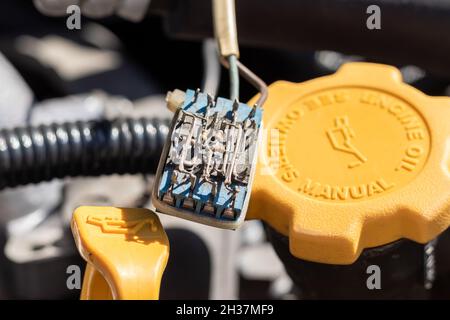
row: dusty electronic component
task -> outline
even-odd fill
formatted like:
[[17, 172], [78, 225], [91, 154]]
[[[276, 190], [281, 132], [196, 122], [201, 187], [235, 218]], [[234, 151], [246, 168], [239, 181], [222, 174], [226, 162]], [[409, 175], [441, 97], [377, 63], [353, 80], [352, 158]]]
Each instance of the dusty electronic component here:
[[244, 219], [249, 198], [262, 119], [262, 109], [257, 106], [253, 106], [223, 98], [216, 99], [199, 91], [187, 90], [184, 102], [176, 112], [166, 144], [159, 164], [152, 201], [158, 211], [198, 222], [223, 228], [236, 229]]

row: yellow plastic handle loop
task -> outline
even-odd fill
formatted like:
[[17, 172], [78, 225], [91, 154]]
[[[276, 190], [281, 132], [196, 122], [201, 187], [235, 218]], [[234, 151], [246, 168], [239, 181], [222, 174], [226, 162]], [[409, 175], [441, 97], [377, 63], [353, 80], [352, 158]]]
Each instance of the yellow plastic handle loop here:
[[71, 227], [79, 252], [87, 262], [81, 295], [81, 300], [105, 300], [109, 299], [132, 300], [153, 300], [159, 298], [159, 294], [161, 279], [168, 260], [169, 252], [169, 242], [166, 234], [157, 216], [148, 209], [107, 207], [97, 207], [83, 206], [75, 210], [73, 217]]

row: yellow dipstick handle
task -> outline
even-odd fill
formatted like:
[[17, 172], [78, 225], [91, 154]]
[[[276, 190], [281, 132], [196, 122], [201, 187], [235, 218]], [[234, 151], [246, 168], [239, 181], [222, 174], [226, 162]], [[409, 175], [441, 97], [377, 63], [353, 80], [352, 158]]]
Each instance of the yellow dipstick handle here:
[[81, 255], [87, 262], [81, 295], [81, 300], [104, 300], [109, 299], [132, 300], [151, 300], [158, 299], [161, 280], [169, 255], [169, 244], [167, 236], [157, 216], [148, 209], [82, 206], [75, 210], [71, 226], [77, 247]]

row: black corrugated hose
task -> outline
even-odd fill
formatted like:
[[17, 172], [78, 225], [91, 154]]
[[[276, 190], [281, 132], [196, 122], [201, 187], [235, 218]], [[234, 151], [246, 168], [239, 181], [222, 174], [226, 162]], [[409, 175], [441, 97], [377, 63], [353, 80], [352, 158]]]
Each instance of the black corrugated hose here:
[[155, 173], [156, 169], [169, 128], [169, 120], [142, 118], [136, 119], [126, 118], [124, 119], [81, 121], [58, 124], [20, 127], [0, 130], [0, 189], [41, 182], [59, 178], [81, 176], [95, 176], [111, 174]]

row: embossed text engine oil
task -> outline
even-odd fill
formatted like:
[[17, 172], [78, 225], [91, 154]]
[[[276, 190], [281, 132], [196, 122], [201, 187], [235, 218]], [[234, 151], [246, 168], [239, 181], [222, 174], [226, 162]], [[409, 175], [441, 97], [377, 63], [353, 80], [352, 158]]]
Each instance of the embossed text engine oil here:
[[[298, 84], [281, 81], [272, 84], [269, 89], [269, 97], [264, 108], [265, 138], [261, 149], [247, 217], [261, 219], [266, 222], [276, 248], [294, 279], [314, 278], [313, 265], [320, 280], [326, 273], [330, 279], [351, 279], [358, 288], [352, 292], [363, 296], [366, 290], [367, 268], [370, 263], [378, 263], [386, 284], [401, 287], [419, 277], [423, 283], [432, 276], [426, 267], [432, 241], [447, 229], [450, 223], [450, 98], [430, 97], [403, 82], [399, 70], [391, 66], [368, 63], [349, 63], [340, 68], [336, 74]], [[334, 297], [345, 297], [344, 293]], [[319, 292], [321, 285], [316, 283]]]

